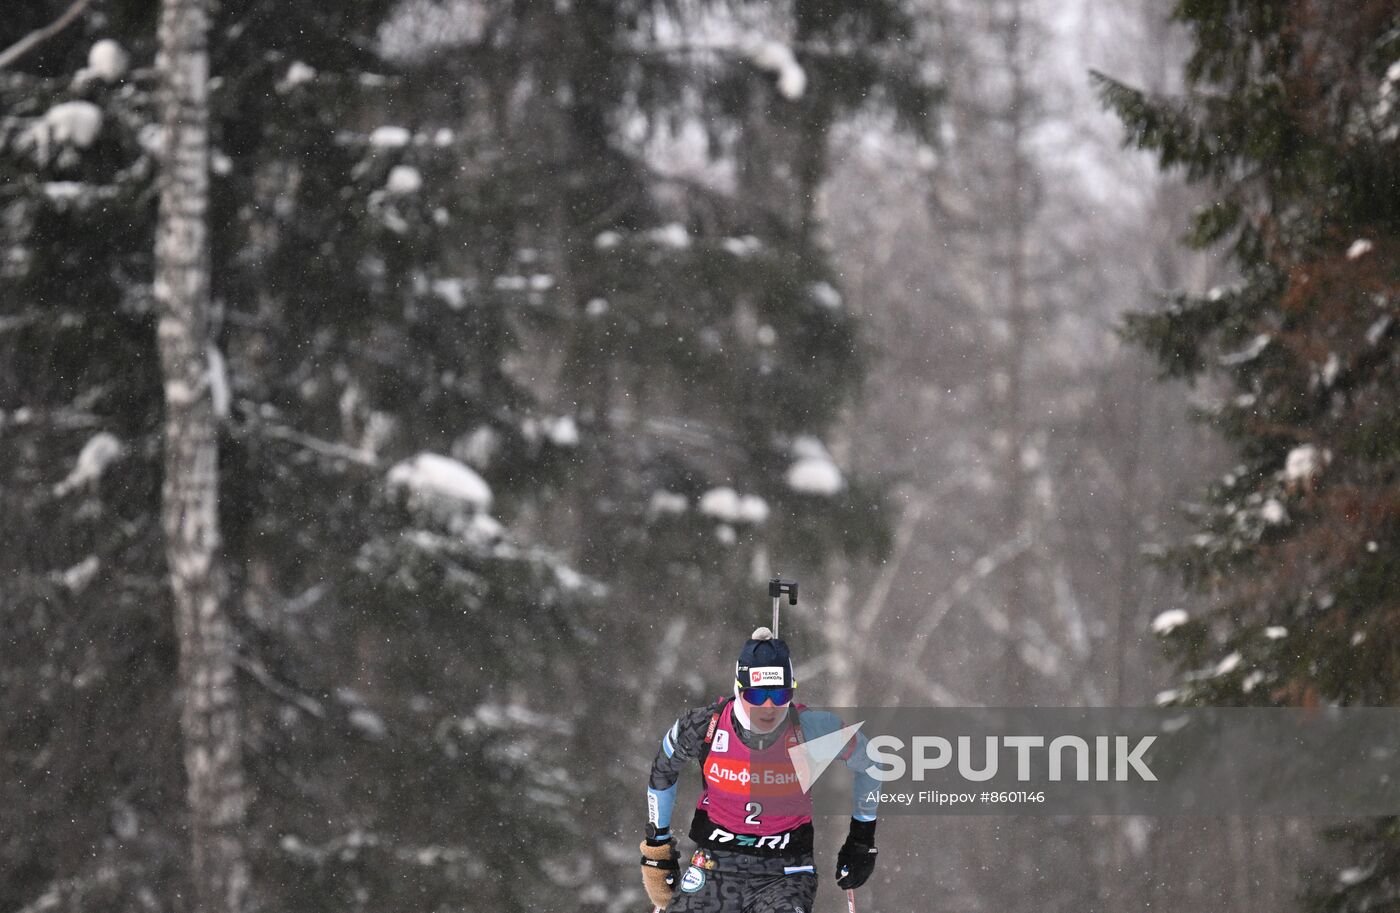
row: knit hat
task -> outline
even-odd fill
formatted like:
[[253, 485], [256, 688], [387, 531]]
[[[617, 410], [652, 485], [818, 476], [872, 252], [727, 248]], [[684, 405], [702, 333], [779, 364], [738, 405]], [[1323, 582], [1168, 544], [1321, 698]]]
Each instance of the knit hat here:
[[792, 688], [796, 684], [789, 649], [785, 642], [774, 637], [769, 628], [761, 627], [754, 631], [750, 638], [744, 645], [736, 665], [736, 682], [739, 688], [759, 687]]

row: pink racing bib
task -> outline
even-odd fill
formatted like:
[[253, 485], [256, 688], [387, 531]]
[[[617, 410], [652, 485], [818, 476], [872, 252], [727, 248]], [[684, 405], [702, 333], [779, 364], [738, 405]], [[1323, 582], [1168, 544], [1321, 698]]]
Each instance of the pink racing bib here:
[[718, 718], [702, 770], [704, 787], [696, 808], [706, 812], [712, 824], [734, 835], [762, 837], [781, 834], [811, 822], [812, 805], [810, 796], [803, 792], [787, 751], [802, 741], [797, 719], [804, 706], [794, 703], [791, 707], [781, 736], [765, 749], [754, 751], [744, 744], [735, 729], [734, 702], [728, 702]]

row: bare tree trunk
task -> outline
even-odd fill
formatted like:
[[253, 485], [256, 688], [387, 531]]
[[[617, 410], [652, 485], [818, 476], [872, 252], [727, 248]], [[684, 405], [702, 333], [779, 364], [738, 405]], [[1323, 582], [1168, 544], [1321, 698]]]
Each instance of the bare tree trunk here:
[[[1006, 57], [1012, 80], [1009, 117], [1010, 121], [1008, 195], [1009, 240], [1007, 255], [1008, 287], [1007, 322], [1009, 333], [1004, 365], [1006, 384], [1003, 417], [1005, 439], [1005, 521], [1008, 539], [1017, 540], [1028, 534], [1026, 504], [1027, 479], [1021, 452], [1027, 438], [1025, 396], [1026, 343], [1029, 330], [1027, 279], [1027, 238], [1026, 183], [1029, 173], [1024, 138], [1027, 96], [1021, 40], [1022, 8], [1019, 0], [1012, 7], [1012, 20], [1005, 24]], [[1008, 707], [1026, 699], [1030, 684], [1018, 650], [1031, 611], [1030, 574], [1031, 551], [1023, 549], [1014, 555], [1008, 567], [1006, 605], [1008, 629], [1003, 645], [1004, 695]]]
[[[847, 708], [856, 705], [857, 679], [856, 663], [864, 659], [863, 653], [866, 642], [854, 636], [850, 615], [852, 593], [849, 562], [843, 554], [830, 558], [824, 577], [832, 583], [821, 623], [821, 631], [828, 663], [827, 668], [828, 692], [832, 706]], [[853, 658], [852, 651], [858, 651], [862, 654]]]
[[235, 690], [235, 645], [225, 599], [225, 583], [219, 558], [217, 427], [212, 397], [208, 348], [210, 289], [208, 235], [208, 107], [207, 0], [164, 0], [159, 28], [160, 118], [163, 140], [155, 250], [154, 292], [159, 314], [158, 337], [165, 392], [165, 457], [162, 516], [180, 649], [181, 716], [190, 821], [193, 910], [199, 913], [242, 913], [250, 882], [243, 846], [246, 803], [241, 763], [241, 736]]

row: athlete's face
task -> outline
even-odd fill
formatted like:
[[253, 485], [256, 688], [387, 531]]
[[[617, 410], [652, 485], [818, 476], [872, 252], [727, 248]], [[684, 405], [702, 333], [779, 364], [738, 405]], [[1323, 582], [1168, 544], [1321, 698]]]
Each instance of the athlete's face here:
[[762, 705], [755, 705], [745, 700], [740, 696], [755, 732], [766, 733], [771, 731], [782, 721], [787, 711], [787, 706], [774, 706], [770, 700]]

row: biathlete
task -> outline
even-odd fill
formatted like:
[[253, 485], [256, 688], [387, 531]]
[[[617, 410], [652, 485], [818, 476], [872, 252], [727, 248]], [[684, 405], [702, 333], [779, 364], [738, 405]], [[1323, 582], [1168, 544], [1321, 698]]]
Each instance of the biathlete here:
[[[811, 913], [817, 882], [813, 853], [812, 805], [810, 795], [801, 789], [788, 748], [841, 730], [843, 722], [833, 714], [794, 703], [795, 683], [789, 647], [763, 626], [745, 643], [736, 665], [734, 695], [682, 714], [664, 736], [649, 775], [647, 835], [641, 845], [643, 881], [651, 902], [668, 913]], [[874, 870], [877, 782], [868, 773], [864, 737], [857, 734], [838, 756], [855, 772], [853, 813], [848, 836], [837, 857], [837, 887], [850, 890], [863, 885]], [[686, 868], [681, 868], [670, 823], [681, 769], [697, 760], [702, 766], [703, 785], [688, 835], [697, 846]]]

